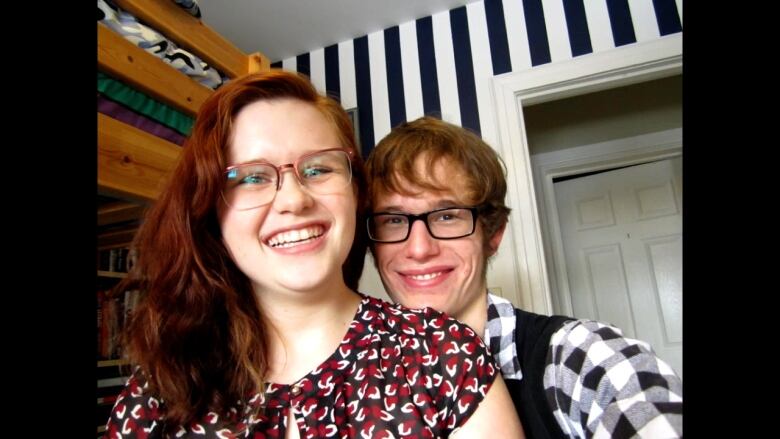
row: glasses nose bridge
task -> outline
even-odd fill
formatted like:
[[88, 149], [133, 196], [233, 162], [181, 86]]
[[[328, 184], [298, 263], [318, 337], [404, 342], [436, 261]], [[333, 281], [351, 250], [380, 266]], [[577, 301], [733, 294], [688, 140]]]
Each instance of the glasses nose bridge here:
[[409, 219], [409, 231], [407, 237], [410, 235], [415, 222], [420, 221], [424, 224], [425, 229], [430, 237], [434, 237], [431, 231], [430, 227], [428, 223], [428, 217], [429, 213], [424, 213], [420, 214], [408, 214], [407, 216]]
[[284, 172], [290, 168], [295, 176], [295, 180], [303, 187], [305, 186], [301, 180], [298, 174], [297, 169], [295, 163], [282, 164], [284, 165], [275, 166], [278, 176], [277, 187], [277, 191], [281, 190], [282, 184], [283, 184]]

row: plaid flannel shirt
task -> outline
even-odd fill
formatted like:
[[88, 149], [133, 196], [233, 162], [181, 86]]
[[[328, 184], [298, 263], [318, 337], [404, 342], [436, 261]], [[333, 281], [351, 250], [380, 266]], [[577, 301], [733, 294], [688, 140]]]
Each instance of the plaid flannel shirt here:
[[[682, 438], [682, 381], [666, 362], [657, 357], [651, 347], [645, 342], [624, 337], [620, 329], [600, 322], [580, 319], [567, 322], [551, 336], [543, 382], [550, 408], [564, 433], [570, 437], [617, 438], [639, 437], [658, 438]], [[516, 350], [507, 348], [508, 336], [514, 346], [515, 319], [507, 314], [507, 300], [488, 293], [488, 321], [486, 325], [486, 336], [492, 353], [503, 374], [506, 365], [521, 377]]]

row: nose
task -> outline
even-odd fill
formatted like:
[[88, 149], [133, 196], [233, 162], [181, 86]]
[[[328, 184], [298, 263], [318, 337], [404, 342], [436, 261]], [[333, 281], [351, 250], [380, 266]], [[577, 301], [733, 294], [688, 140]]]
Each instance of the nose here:
[[423, 220], [415, 220], [410, 226], [409, 236], [405, 243], [405, 252], [408, 258], [419, 260], [424, 260], [436, 255], [439, 253], [439, 241], [431, 236]]
[[[312, 205], [312, 197], [295, 177], [295, 169], [291, 167], [286, 169], [282, 169], [279, 176], [280, 180], [278, 189], [273, 202], [274, 209], [281, 213], [284, 212], [298, 212]], [[289, 171], [294, 174], [285, 176], [285, 171]]]

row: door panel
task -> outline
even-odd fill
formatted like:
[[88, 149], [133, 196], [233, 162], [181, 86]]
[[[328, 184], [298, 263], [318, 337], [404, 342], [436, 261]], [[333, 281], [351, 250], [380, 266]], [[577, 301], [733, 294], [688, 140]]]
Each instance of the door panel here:
[[561, 181], [554, 184], [574, 316], [608, 322], [621, 328], [626, 336], [649, 342], [659, 356], [666, 361], [682, 376], [682, 209], [681, 158], [678, 157]]

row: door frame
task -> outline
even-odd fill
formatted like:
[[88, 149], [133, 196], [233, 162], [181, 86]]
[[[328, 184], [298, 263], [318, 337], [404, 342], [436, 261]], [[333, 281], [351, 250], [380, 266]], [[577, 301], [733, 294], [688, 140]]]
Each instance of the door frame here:
[[491, 79], [498, 130], [496, 148], [507, 166], [507, 204], [512, 209], [508, 226], [511, 232], [505, 235], [513, 251], [512, 257], [514, 284], [519, 286], [516, 307], [542, 314], [551, 314], [553, 309], [544, 249], [522, 107], [526, 106], [682, 74], [682, 34], [678, 33], [649, 41], [632, 44], [604, 51], [497, 76]]
[[542, 200], [538, 205], [542, 228], [546, 265], [551, 268], [550, 283], [553, 314], [573, 315], [567, 268], [553, 179], [561, 177], [646, 163], [682, 156], [682, 128], [676, 128], [662, 131], [535, 155], [531, 159], [537, 198]]

